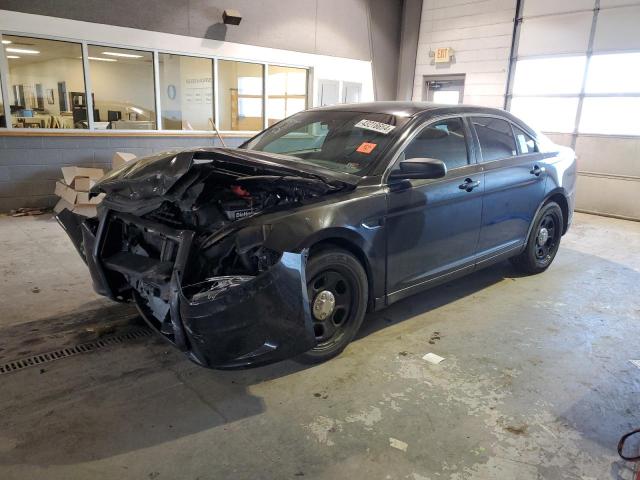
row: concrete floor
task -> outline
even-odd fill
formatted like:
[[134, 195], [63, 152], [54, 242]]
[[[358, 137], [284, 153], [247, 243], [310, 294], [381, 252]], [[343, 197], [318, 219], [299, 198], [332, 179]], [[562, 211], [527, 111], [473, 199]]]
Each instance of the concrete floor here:
[[[210, 371], [195, 366], [156, 338], [143, 339], [0, 376], [0, 477], [4, 479], [268, 479], [272, 478], [371, 479], [631, 479], [631, 465], [621, 461], [614, 450], [620, 434], [640, 426], [640, 370], [628, 361], [640, 357], [640, 300], [640, 223], [578, 214], [551, 269], [536, 277], [520, 277], [505, 263], [404, 301], [369, 317], [359, 338], [336, 360], [306, 369], [292, 362], [241, 372]], [[100, 299], [92, 293], [85, 268], [51, 217], [14, 219], [0, 218], [0, 263], [3, 273], [0, 306], [0, 363], [104, 334], [97, 326], [106, 322], [117, 330], [133, 316], [132, 310]], [[437, 367], [420, 358], [429, 351], [446, 357]], [[392, 446], [398, 441], [406, 443], [406, 451]]]

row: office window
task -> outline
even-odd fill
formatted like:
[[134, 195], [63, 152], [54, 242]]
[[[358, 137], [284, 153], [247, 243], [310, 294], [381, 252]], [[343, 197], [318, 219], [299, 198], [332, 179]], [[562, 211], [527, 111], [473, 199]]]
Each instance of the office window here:
[[263, 98], [263, 81], [264, 69], [262, 65], [235, 61], [219, 60], [218, 65], [218, 77], [219, 113], [218, 126], [220, 130], [233, 131], [259, 131], [263, 129], [264, 125]]
[[488, 162], [517, 155], [516, 145], [510, 125], [507, 121], [491, 117], [473, 117], [472, 120], [480, 145], [483, 162]]
[[209, 59], [161, 53], [159, 59], [160, 99], [162, 119], [162, 129], [175, 130], [213, 130], [213, 61]]
[[584, 99], [583, 103], [579, 128], [579, 133], [623, 135], [640, 135], [640, 122], [638, 122], [637, 117], [640, 110], [640, 97], [588, 97]]
[[527, 124], [541, 131], [548, 132], [565, 133], [573, 132], [575, 125], [575, 121], [578, 103], [578, 97], [516, 97], [512, 99], [510, 110], [513, 114], [524, 120]]
[[269, 126], [284, 118], [307, 108], [307, 69], [276, 66], [269, 65], [268, 70], [268, 78], [267, 82], [268, 88], [267, 106]]
[[640, 93], [640, 52], [633, 53], [607, 54], [592, 55], [589, 65], [585, 90], [586, 94], [617, 93]]
[[86, 108], [83, 100], [73, 101], [79, 98], [84, 99], [85, 93], [81, 44], [17, 36], [2, 35], [3, 45], [8, 65], [7, 80], [11, 114], [11, 123], [14, 128], [88, 128]]
[[94, 109], [94, 124], [96, 129], [135, 129], [148, 130], [156, 128], [153, 62], [151, 52], [128, 50], [118, 48], [88, 45], [90, 72]]
[[432, 158], [442, 160], [446, 165], [448, 169], [452, 169], [462, 167], [468, 165], [468, 158], [467, 147], [462, 120], [459, 118], [448, 119], [426, 127], [406, 148], [400, 160], [415, 158]]
[[569, 56], [567, 57], [560, 57], [542, 58], [519, 60], [516, 65], [513, 89], [513, 95], [532, 95], [565, 94], [579, 94], [582, 84], [586, 59], [586, 56]]
[[513, 125], [513, 129], [520, 154], [525, 154], [534, 153], [538, 151], [538, 149], [535, 140], [529, 135], [519, 128], [514, 126]]

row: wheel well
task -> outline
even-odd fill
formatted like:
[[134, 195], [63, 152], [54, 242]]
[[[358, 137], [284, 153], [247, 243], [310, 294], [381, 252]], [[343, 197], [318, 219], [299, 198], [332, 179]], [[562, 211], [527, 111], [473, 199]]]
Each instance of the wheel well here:
[[552, 201], [556, 203], [560, 206], [562, 212], [563, 218], [563, 236], [566, 232], [568, 227], [568, 203], [566, 197], [561, 193], [556, 193], [549, 197], [545, 203]]
[[367, 303], [368, 307], [368, 311], [372, 311], [374, 302], [372, 275], [369, 263], [363, 251], [358, 246], [346, 239], [336, 237], [334, 238], [324, 239], [312, 245], [309, 252], [310, 256], [319, 251], [322, 250], [334, 247], [340, 248], [353, 254], [363, 267], [367, 276], [368, 290], [368, 299]]

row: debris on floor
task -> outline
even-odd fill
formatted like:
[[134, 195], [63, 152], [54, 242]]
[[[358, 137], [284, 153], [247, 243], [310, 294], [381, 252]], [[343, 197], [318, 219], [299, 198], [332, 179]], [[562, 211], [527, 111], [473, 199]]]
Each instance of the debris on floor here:
[[392, 437], [389, 437], [390, 446], [399, 450], [406, 452], [409, 445], [405, 442]]
[[528, 425], [527, 424], [523, 424], [521, 425], [509, 425], [504, 427], [505, 430], [513, 434], [518, 435], [522, 435], [526, 434], [528, 429]]
[[44, 214], [50, 212], [51, 208], [29, 207], [22, 207], [17, 209], [9, 211], [12, 217], [35, 216]]
[[428, 362], [436, 365], [440, 363], [444, 360], [444, 357], [442, 357], [436, 354], [432, 353], [427, 353], [421, 358], [424, 360]]
[[437, 340], [440, 340], [441, 338], [440, 332], [436, 331], [434, 331], [431, 336], [428, 342], [430, 343], [428, 344], [435, 344]]
[[640, 359], [636, 360], [629, 360], [630, 362], [631, 363], [637, 367], [640, 368]]

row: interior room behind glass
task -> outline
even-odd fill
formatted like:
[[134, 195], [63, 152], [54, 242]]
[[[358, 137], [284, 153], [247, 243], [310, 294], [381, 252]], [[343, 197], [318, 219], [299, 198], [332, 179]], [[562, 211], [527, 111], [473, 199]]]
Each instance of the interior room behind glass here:
[[16, 36], [3, 35], [2, 41], [9, 68], [7, 78], [12, 128], [52, 128], [56, 129], [88, 128], [85, 99], [85, 90], [82, 59], [82, 46], [78, 43], [64, 42]]

